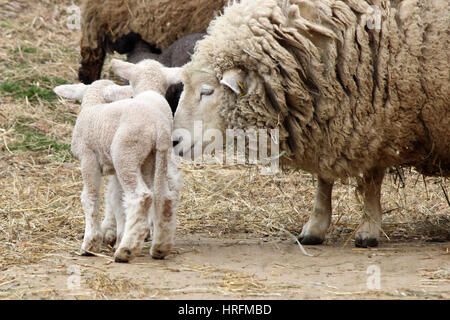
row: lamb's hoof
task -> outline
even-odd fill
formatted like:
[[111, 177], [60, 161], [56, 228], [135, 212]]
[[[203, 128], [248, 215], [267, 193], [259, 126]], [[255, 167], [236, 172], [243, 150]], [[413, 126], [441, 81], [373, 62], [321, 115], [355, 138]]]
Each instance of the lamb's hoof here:
[[319, 245], [323, 243], [324, 239], [321, 238], [317, 236], [311, 235], [308, 235], [304, 236], [300, 236], [298, 239], [302, 245]]
[[162, 252], [164, 251], [156, 250], [154, 251], [152, 251], [151, 254], [152, 258], [156, 260], [161, 260], [165, 258], [165, 255], [166, 257], [168, 253]]
[[153, 259], [156, 259], [160, 260], [165, 258], [170, 252], [173, 246], [172, 244], [161, 245], [155, 244], [154, 244], [150, 250], [150, 255], [151, 255]]
[[115, 257], [114, 261], [118, 263], [128, 263], [129, 261], [130, 260], [119, 258], [120, 257]]
[[355, 247], [364, 248], [373, 247], [377, 247], [378, 245], [378, 240], [375, 238], [362, 238], [356, 237], [355, 240]]
[[101, 235], [97, 235], [90, 240], [84, 240], [80, 250], [80, 255], [85, 256], [92, 256], [96, 255], [92, 253], [99, 252], [100, 252], [101, 248], [101, 244], [103, 240]]
[[80, 255], [83, 256], [94, 256], [94, 254], [90, 252], [86, 251], [82, 249], [81, 251], [80, 249]]
[[115, 262], [124, 263], [126, 263], [130, 261], [133, 257], [132, 250], [122, 248], [117, 250], [114, 256], [115, 260]]
[[112, 247], [114, 247], [114, 246], [116, 242], [116, 236], [114, 232], [110, 231], [109, 231], [105, 233], [104, 239], [104, 243]]

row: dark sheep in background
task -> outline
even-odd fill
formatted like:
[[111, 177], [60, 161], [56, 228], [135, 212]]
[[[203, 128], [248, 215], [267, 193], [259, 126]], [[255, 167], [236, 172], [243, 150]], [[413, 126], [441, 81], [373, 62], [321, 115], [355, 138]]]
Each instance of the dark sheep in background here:
[[173, 0], [149, 0], [145, 1], [131, 0], [106, 0], [100, 1], [84, 0], [82, 6], [82, 22], [80, 50], [81, 56], [81, 66], [79, 70], [79, 80], [87, 84], [99, 79], [106, 54], [116, 52], [123, 54], [133, 51], [135, 44], [142, 41], [148, 44], [150, 49], [153, 53], [159, 53], [167, 48], [174, 42], [184, 36], [199, 32], [205, 32], [211, 20], [218, 14], [225, 4], [225, 0], [193, 0], [189, 1]]

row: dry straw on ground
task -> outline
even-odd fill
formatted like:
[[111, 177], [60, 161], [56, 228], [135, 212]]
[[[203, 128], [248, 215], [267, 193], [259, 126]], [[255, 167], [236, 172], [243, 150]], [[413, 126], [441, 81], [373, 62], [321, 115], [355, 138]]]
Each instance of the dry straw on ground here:
[[[0, 253], [0, 271], [10, 267], [37, 263], [52, 253], [78, 251], [83, 236], [84, 220], [79, 198], [82, 184], [78, 164], [69, 151], [72, 128], [79, 110], [79, 104], [58, 100], [51, 91], [54, 86], [66, 82], [76, 82], [79, 54], [78, 47], [79, 33], [65, 26], [69, 14], [66, 10], [73, 1], [14, 1], [0, 0]], [[235, 234], [246, 233], [258, 237], [290, 239], [290, 234], [298, 235], [312, 208], [315, 180], [308, 173], [289, 170], [274, 176], [260, 176], [257, 167], [184, 164], [185, 184], [178, 213], [178, 234], [206, 233], [214, 237], [231, 237]], [[390, 240], [411, 239], [450, 240], [450, 207], [445, 197], [450, 191], [449, 180], [438, 178], [426, 178], [407, 168], [400, 175], [397, 171], [387, 175], [382, 188], [382, 198], [384, 211], [383, 230]], [[337, 183], [333, 196], [333, 221], [327, 241], [344, 243], [359, 224], [361, 213], [361, 204], [355, 196], [354, 181]], [[247, 275], [224, 273], [222, 284], [213, 290], [232, 292], [243, 290], [264, 293], [277, 292]], [[106, 278], [100, 274], [85, 281], [96, 293], [96, 298], [110, 298], [134, 288], [127, 280]], [[0, 278], [0, 291], [8, 287], [13, 280]], [[50, 297], [52, 292], [38, 292], [37, 296]], [[111, 76], [107, 63], [104, 74]], [[106, 247], [104, 254], [111, 255]], [[431, 275], [440, 280], [441, 275]]]

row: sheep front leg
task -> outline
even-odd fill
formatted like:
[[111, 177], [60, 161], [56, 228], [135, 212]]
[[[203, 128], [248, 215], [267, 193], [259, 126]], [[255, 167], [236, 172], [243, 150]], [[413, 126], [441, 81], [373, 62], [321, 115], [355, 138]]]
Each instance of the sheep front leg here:
[[299, 238], [299, 240], [302, 244], [309, 245], [320, 244], [324, 241], [326, 232], [330, 224], [332, 211], [331, 204], [331, 200], [333, 184], [335, 182], [329, 182], [319, 176], [318, 181], [318, 186], [316, 192], [313, 212], [312, 213], [308, 221], [303, 228]]
[[101, 173], [100, 168], [94, 153], [87, 152], [81, 160], [81, 169], [83, 181], [83, 189], [81, 197], [81, 201], [85, 216], [85, 232], [83, 242], [81, 248], [81, 255], [92, 255], [88, 252], [99, 252], [102, 241], [102, 235], [99, 220], [99, 193], [101, 185]]
[[123, 233], [124, 226], [125, 220], [125, 214], [124, 209], [122, 205], [123, 191], [115, 175], [109, 178], [105, 199], [105, 214], [104, 219], [101, 226], [104, 242], [110, 246], [114, 246], [116, 242], [120, 242], [121, 237]]
[[359, 189], [363, 196], [364, 200], [364, 213], [361, 226], [355, 236], [355, 247], [377, 247], [381, 229], [381, 219], [382, 213], [380, 201], [381, 193], [381, 186], [385, 172], [385, 168], [376, 168], [364, 174], [362, 181], [359, 182]]

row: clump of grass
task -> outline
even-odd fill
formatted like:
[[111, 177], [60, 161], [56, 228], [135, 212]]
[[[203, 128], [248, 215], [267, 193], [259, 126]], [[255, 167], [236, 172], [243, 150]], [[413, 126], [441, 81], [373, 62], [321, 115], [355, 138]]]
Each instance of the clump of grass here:
[[37, 48], [33, 47], [24, 47], [20, 48], [16, 48], [10, 51], [11, 54], [17, 54], [20, 50], [23, 53], [29, 54], [33, 54], [37, 53]]
[[10, 152], [19, 150], [37, 152], [47, 150], [55, 161], [62, 162], [72, 161], [74, 158], [70, 150], [70, 144], [59, 142], [57, 138], [40, 131], [25, 124], [18, 123], [13, 127], [19, 139], [9, 147]]
[[39, 98], [46, 101], [51, 102], [55, 100], [57, 96], [53, 91], [53, 87], [59, 85], [68, 83], [65, 80], [57, 77], [53, 78], [49, 78], [44, 76], [35, 80], [26, 80], [6, 81], [0, 82], [0, 92], [12, 95], [15, 99], [24, 99], [26, 98], [30, 101], [35, 101]]

